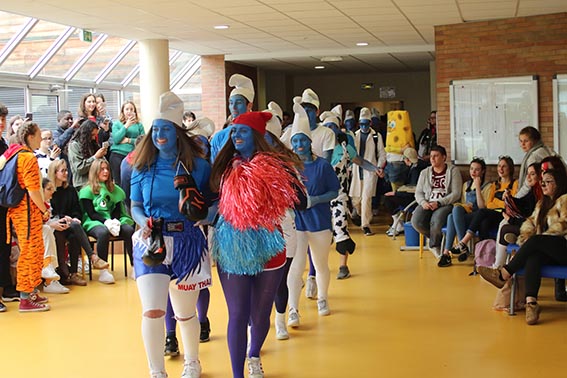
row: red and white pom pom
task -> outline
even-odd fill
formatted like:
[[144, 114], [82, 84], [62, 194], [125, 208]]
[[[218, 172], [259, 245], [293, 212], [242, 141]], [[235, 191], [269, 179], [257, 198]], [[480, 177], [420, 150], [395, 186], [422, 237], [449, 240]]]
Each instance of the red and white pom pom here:
[[295, 188], [302, 185], [298, 178], [289, 172], [293, 172], [293, 167], [285, 163], [274, 155], [267, 153], [258, 153], [249, 161], [237, 165], [233, 164], [231, 170], [223, 179], [219, 207], [219, 211], [233, 227], [240, 229], [264, 227], [271, 231], [279, 224], [287, 209], [293, 207], [298, 200]]

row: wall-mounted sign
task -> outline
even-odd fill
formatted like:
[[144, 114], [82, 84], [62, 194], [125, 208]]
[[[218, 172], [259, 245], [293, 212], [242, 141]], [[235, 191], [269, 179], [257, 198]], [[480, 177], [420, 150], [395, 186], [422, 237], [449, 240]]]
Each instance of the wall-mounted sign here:
[[395, 98], [396, 96], [396, 92], [395, 87], [380, 87], [379, 92], [379, 97], [381, 98], [388, 99]]
[[362, 83], [361, 85], [361, 89], [364, 90], [369, 90], [374, 88], [374, 84], [372, 83]]
[[80, 37], [81, 41], [86, 42], [92, 42], [92, 32], [87, 30], [81, 30]]

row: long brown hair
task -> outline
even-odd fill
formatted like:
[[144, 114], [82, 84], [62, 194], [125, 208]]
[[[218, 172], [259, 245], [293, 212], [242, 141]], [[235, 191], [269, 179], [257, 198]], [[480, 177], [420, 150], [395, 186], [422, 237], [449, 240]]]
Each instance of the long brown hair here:
[[[178, 125], [172, 122], [175, 128], [177, 140], [177, 147], [178, 155], [174, 164], [174, 168], [180, 160], [190, 172], [193, 168], [193, 160], [198, 157], [204, 158], [205, 156], [202, 143], [197, 136], [188, 136], [185, 131]], [[152, 139], [152, 127], [150, 131], [145, 135], [140, 143], [138, 143], [134, 153], [135, 157], [133, 164], [134, 168], [140, 171], [144, 169], [149, 169], [151, 165], [155, 162], [159, 151], [155, 146]]]
[[135, 115], [136, 115], [136, 121], [134, 122], [138, 123], [139, 121], [138, 111], [136, 106], [134, 102], [132, 101], [127, 101], [122, 104], [119, 117], [119, 121], [123, 124], [125, 124], [127, 121], [126, 117], [124, 113], [124, 109], [127, 104], [129, 104], [133, 106]]
[[106, 164], [109, 171], [109, 178], [105, 184], [109, 192], [114, 192], [115, 185], [113, 181], [111, 168], [109, 163], [106, 159], [102, 158], [98, 159], [97, 157], [93, 162], [89, 170], [88, 179], [88, 184], [91, 188], [93, 194], [99, 194], [100, 192], [101, 184], [98, 177], [103, 165]]
[[[79, 117], [83, 117], [86, 118], [90, 115], [88, 115], [86, 110], [85, 103], [88, 98], [92, 96], [95, 100], [95, 104], [96, 102], [96, 98], [95, 94], [89, 93], [87, 93], [83, 95], [79, 104], [79, 108], [78, 113]], [[99, 115], [98, 111], [98, 107], [97, 109], [96, 105], [91, 115], [95, 117], [95, 118]]]
[[538, 214], [537, 221], [537, 228], [540, 232], [544, 232], [546, 230], [547, 222], [546, 222], [548, 211], [554, 206], [557, 199], [563, 195], [567, 193], [567, 176], [563, 174], [558, 170], [549, 170], [542, 174], [543, 176], [550, 175], [555, 179], [556, 190], [552, 197], [545, 196], [541, 199], [540, 210]]
[[[235, 156], [239, 154], [235, 148], [231, 138], [233, 131], [231, 131], [228, 139], [224, 146], [219, 153], [214, 161], [210, 178], [210, 187], [213, 192], [219, 191], [221, 179], [224, 174], [230, 170], [230, 163]], [[282, 161], [297, 165], [298, 156], [294, 157], [285, 153], [278, 152], [276, 148], [272, 147], [264, 138], [264, 136], [254, 129], [251, 129], [254, 143], [256, 147], [256, 151], [253, 153], [260, 152], [266, 152], [276, 154]]]

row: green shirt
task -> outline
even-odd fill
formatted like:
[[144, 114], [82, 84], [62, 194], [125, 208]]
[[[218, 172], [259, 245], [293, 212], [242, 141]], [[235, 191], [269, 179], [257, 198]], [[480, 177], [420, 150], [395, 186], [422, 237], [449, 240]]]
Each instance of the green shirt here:
[[[86, 199], [91, 200], [93, 203], [94, 210], [105, 219], [111, 219], [116, 206], [120, 206], [121, 208], [120, 215], [120, 223], [123, 224], [133, 225], [134, 223], [132, 219], [125, 210], [123, 201], [126, 197], [124, 190], [115, 184], [114, 191], [110, 192], [104, 183], [101, 183], [100, 191], [98, 194], [94, 194], [90, 185], [86, 186], [79, 191], [79, 200]], [[87, 232], [96, 226], [105, 226], [100, 221], [91, 219], [83, 208], [83, 227]]]

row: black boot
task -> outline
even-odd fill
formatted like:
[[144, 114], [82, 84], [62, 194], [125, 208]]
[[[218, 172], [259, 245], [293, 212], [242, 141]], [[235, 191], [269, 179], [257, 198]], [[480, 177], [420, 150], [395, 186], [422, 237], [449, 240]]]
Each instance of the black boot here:
[[556, 301], [567, 302], [567, 294], [565, 286], [565, 279], [555, 279], [555, 297]]
[[200, 322], [200, 342], [206, 342], [210, 340], [210, 323], [208, 318], [207, 317], [205, 322]]

